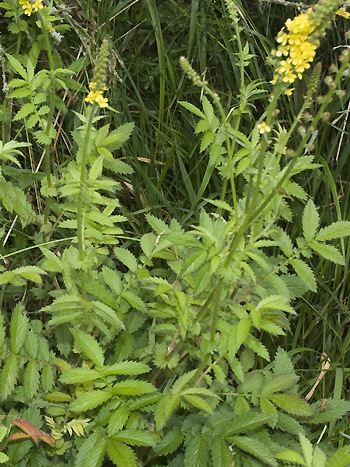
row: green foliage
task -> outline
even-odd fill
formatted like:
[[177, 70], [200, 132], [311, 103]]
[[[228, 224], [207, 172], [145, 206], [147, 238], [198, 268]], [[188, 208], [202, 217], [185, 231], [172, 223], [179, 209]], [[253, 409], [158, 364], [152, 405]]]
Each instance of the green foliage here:
[[[309, 195], [305, 180], [319, 177], [320, 156], [311, 149], [332, 105], [342, 99], [343, 78], [349, 71], [349, 56], [342, 51], [330, 70], [332, 83], [318, 100], [316, 78], [305, 80], [308, 98], [298, 103], [299, 82], [296, 86], [295, 105], [287, 102], [285, 82], [267, 89], [272, 65], [267, 63], [264, 79], [256, 75], [259, 49], [268, 44], [261, 40], [243, 7], [235, 2], [191, 2], [188, 56], [203, 45], [196, 20], [224, 6], [225, 30], [215, 31], [215, 42], [228, 51], [235, 85], [228, 95], [214, 92], [202, 72], [208, 67], [202, 54], [198, 74], [184, 57], [180, 65], [202, 96], [196, 106], [181, 96], [179, 116], [174, 117], [174, 133], [186, 135], [181, 143], [165, 138], [164, 128], [185, 83], [177, 76], [162, 35], [165, 6], [149, 0], [143, 6], [150, 18], [136, 23], [142, 28], [153, 27], [159, 59], [159, 89], [151, 83], [133, 84], [132, 95], [122, 78], [116, 86], [111, 72], [109, 102], [81, 98], [88, 88], [83, 76], [105, 72], [105, 60], [96, 63], [89, 44], [99, 43], [106, 30], [116, 39], [114, 20], [136, 2], [124, 2], [122, 6], [84, 0], [78, 9], [65, 5], [48, 5], [25, 16], [20, 2], [0, 2], [4, 15], [4, 50], [0, 48], [0, 66], [4, 82], [0, 118], [0, 195], [2, 243], [0, 337], [0, 393], [2, 416], [0, 439], [6, 453], [0, 452], [0, 462], [26, 467], [55, 465], [136, 467], [140, 465], [200, 467], [277, 466], [283, 463], [313, 467], [338, 467], [350, 463], [347, 446], [336, 449], [350, 406], [342, 394], [338, 367], [333, 398], [328, 388], [317, 389], [323, 372], [314, 386], [318, 400], [310, 403], [302, 395], [311, 382], [303, 375], [306, 346], [298, 348], [290, 333], [304, 328], [297, 316], [302, 303], [323, 286], [317, 261], [329, 260], [340, 267], [348, 262], [344, 240], [350, 233], [350, 222], [340, 219], [326, 224], [322, 210]], [[159, 96], [158, 118], [150, 125], [138, 117], [133, 95], [150, 86]], [[112, 15], [97, 26], [92, 38], [85, 34], [83, 24], [98, 24], [102, 14], [113, 10]], [[181, 196], [175, 201], [171, 192], [179, 170], [182, 176]], [[313, 444], [326, 424], [330, 428], [322, 443]], [[165, 92], [168, 82], [175, 86], [167, 108]], [[145, 128], [157, 130], [150, 148]], [[144, 131], [135, 157], [130, 156], [143, 127]], [[77, 55], [72, 42], [81, 40], [81, 50]], [[150, 36], [145, 34], [144, 48], [152, 47]], [[177, 9], [188, 12], [186, 2], [178, 2]], [[118, 94], [125, 93], [126, 105], [120, 105]], [[96, 83], [89, 83], [90, 95], [96, 93]], [[324, 321], [324, 309], [314, 311]], [[111, 71], [116, 54], [109, 57]], [[127, 69], [119, 56], [123, 75]], [[340, 249], [332, 242], [341, 238]], [[133, 41], [129, 33], [119, 36]]]

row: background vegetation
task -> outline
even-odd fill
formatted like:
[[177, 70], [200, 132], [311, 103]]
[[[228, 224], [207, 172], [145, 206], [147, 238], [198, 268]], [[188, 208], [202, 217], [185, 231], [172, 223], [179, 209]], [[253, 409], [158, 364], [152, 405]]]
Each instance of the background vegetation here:
[[[331, 255], [306, 258], [316, 277], [317, 292], [307, 291], [304, 284], [293, 285], [294, 316], [289, 303], [278, 301], [271, 308], [281, 313], [276, 320], [286, 334], [258, 327], [249, 345], [237, 338], [235, 351], [213, 345], [215, 333], [232, 336], [243, 315], [227, 320], [226, 332], [206, 310], [207, 299], [226, 313], [236, 297], [219, 295], [231, 283], [249, 293], [237, 302], [256, 304], [266, 296], [284, 294], [285, 290], [250, 293], [246, 276], [233, 277], [228, 266], [236, 264], [226, 249], [237, 232], [229, 221], [235, 217], [224, 202], [232, 205], [231, 190], [221, 199], [225, 182], [222, 166], [212, 164], [196, 127], [200, 112], [219, 114], [209, 92], [206, 110], [203, 86], [194, 86], [178, 62], [182, 55], [219, 96], [232, 128], [229, 137], [247, 145], [259, 136], [255, 126], [270, 104], [273, 64], [269, 58], [283, 23], [318, 2], [270, 1], [230, 2], [236, 7], [236, 24], [225, 0], [103, 0], [59, 1], [26, 17], [17, 0], [1, 2], [0, 45], [2, 79], [0, 216], [2, 237], [1, 244], [2, 365], [0, 381], [4, 461], [17, 466], [61, 465], [174, 466], [291, 465], [332, 466], [350, 465], [348, 443], [349, 345], [350, 256], [346, 230], [324, 240], [340, 239], [337, 245], [345, 261]], [[293, 95], [279, 100], [275, 142], [283, 142], [281, 129], [300, 123], [290, 142], [298, 156], [315, 156], [308, 171], [301, 168], [293, 179], [309, 196], [304, 198], [291, 192], [287, 198], [294, 215], [292, 223], [270, 209], [264, 220], [283, 229], [295, 246], [300, 235], [349, 218], [348, 118], [349, 112], [349, 80], [342, 77], [336, 90], [326, 80], [341, 67], [340, 53], [347, 48], [348, 19], [338, 16], [332, 23], [316, 54], [322, 69], [308, 109], [302, 107], [312, 84], [312, 71], [294, 85]], [[90, 122], [86, 97], [100, 46], [107, 37], [110, 42], [107, 75], [109, 109], [99, 112], [106, 118]], [[263, 263], [280, 257], [280, 241], [269, 244], [260, 261], [250, 258], [251, 275], [262, 275]], [[314, 126], [298, 115], [301, 109], [315, 117], [322, 102], [318, 97], [332, 94], [332, 102]], [[203, 249], [225, 261], [221, 271], [201, 270]], [[238, 199], [246, 200], [249, 182], [254, 188], [254, 170], [249, 179], [237, 174]], [[238, 134], [232, 116], [244, 102]], [[267, 195], [263, 188], [254, 192], [256, 204]], [[198, 274], [210, 275], [210, 281], [198, 284]], [[192, 114], [184, 101], [199, 107]], [[217, 235], [216, 251], [210, 242]], [[216, 288], [218, 276], [224, 285]], [[224, 357], [232, 351], [235, 358]]]

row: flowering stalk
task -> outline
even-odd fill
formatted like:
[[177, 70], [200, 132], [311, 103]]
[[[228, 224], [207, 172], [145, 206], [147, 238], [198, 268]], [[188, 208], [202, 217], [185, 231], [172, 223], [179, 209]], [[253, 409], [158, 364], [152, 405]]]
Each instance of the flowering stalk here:
[[80, 164], [80, 188], [78, 197], [77, 212], [77, 233], [79, 257], [81, 263], [80, 276], [82, 298], [86, 298], [86, 272], [84, 269], [83, 263], [85, 258], [85, 224], [86, 208], [85, 197], [87, 174], [87, 167], [90, 144], [91, 132], [96, 106], [94, 105], [93, 107], [88, 109], [88, 117], [81, 151]]

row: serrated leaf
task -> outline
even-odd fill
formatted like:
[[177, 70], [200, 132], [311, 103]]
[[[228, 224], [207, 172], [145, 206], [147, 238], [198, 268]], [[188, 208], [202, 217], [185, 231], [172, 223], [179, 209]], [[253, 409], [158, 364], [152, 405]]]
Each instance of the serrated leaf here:
[[298, 378], [294, 373], [276, 376], [273, 377], [273, 379], [264, 385], [261, 392], [264, 397], [267, 397], [271, 394], [284, 391], [294, 387], [298, 380]]
[[115, 434], [123, 428], [127, 421], [129, 417], [129, 411], [127, 407], [123, 405], [115, 410], [112, 414], [109, 420], [108, 427], [108, 436], [110, 437]]
[[182, 443], [184, 439], [184, 435], [181, 431], [179, 427], [175, 427], [175, 428], [168, 432], [164, 435], [159, 443], [153, 448], [157, 455], [162, 456], [166, 456], [174, 452], [179, 448]]
[[0, 358], [2, 358], [3, 352], [5, 348], [5, 339], [6, 335], [5, 328], [5, 322], [3, 313], [0, 310]]
[[293, 254], [293, 244], [291, 239], [287, 233], [283, 230], [279, 228], [277, 228], [272, 232], [271, 236], [278, 244], [279, 247], [283, 253], [287, 258], [291, 257]]
[[35, 107], [33, 103], [25, 103], [19, 110], [15, 116], [14, 116], [13, 120], [16, 121], [24, 119], [34, 112], [35, 112]]
[[12, 392], [14, 388], [18, 378], [19, 370], [19, 366], [18, 361], [16, 355], [11, 354], [7, 359], [1, 371], [0, 376], [0, 396], [1, 400], [6, 399]]
[[10, 326], [10, 337], [11, 349], [13, 353], [18, 353], [25, 343], [29, 329], [29, 320], [25, 314], [23, 305], [17, 304], [14, 309], [11, 319]]
[[310, 198], [304, 209], [303, 213], [302, 222], [303, 234], [306, 242], [309, 242], [315, 238], [319, 225], [319, 215], [317, 211], [316, 206]]
[[10, 64], [14, 71], [15, 71], [25, 80], [29, 79], [26, 71], [22, 64], [14, 57], [11, 55], [6, 53], [6, 56], [9, 61]]
[[315, 292], [317, 291], [317, 287], [315, 277], [313, 272], [311, 268], [303, 261], [299, 259], [291, 259], [290, 263], [299, 277], [311, 291]]
[[52, 368], [50, 364], [45, 364], [43, 368], [41, 378], [41, 382], [43, 389], [45, 393], [52, 391], [53, 388], [55, 383], [54, 376]]
[[236, 447], [262, 461], [270, 466], [277, 467], [278, 465], [272, 453], [266, 445], [257, 439], [252, 437], [242, 436], [234, 436], [231, 438], [234, 443]]
[[208, 440], [204, 436], [200, 435], [196, 435], [188, 438], [187, 437], [185, 451], [184, 467], [207, 467], [209, 458], [208, 453]]
[[117, 383], [112, 387], [112, 391], [113, 395], [140, 395], [155, 392], [156, 388], [152, 384], [145, 381], [133, 379], [128, 379]]
[[155, 246], [156, 242], [156, 238], [154, 234], [152, 233], [147, 233], [142, 236], [140, 240], [140, 243], [142, 250], [147, 257], [151, 256]]
[[344, 446], [346, 447], [339, 448], [331, 457], [328, 461], [326, 465], [326, 467], [348, 467], [350, 463], [350, 446]]
[[303, 458], [298, 452], [291, 450], [288, 450], [290, 449], [279, 452], [276, 456], [276, 458], [283, 461], [299, 465], [305, 466], [305, 462]]
[[81, 353], [86, 357], [98, 367], [102, 367], [104, 362], [104, 357], [103, 350], [95, 339], [89, 334], [82, 332], [84, 331], [76, 330], [72, 329], [71, 332], [74, 338], [74, 342], [76, 350]]
[[1, 425], [0, 426], [0, 442], [2, 442], [7, 433], [7, 428], [5, 426]]
[[321, 256], [328, 260], [329, 260], [337, 264], [343, 265], [345, 264], [345, 260], [344, 258], [337, 248], [332, 245], [328, 245], [323, 243], [321, 243], [314, 241], [310, 241], [309, 245], [312, 249], [313, 250]]
[[193, 370], [191, 371], [186, 373], [179, 377], [175, 383], [173, 385], [170, 391], [174, 394], [181, 392], [184, 388], [191, 380], [194, 376], [196, 374], [197, 370]]
[[135, 453], [130, 447], [123, 443], [117, 442], [112, 440], [108, 440], [106, 447], [107, 454], [116, 467], [137, 467], [137, 463]]
[[225, 440], [220, 438], [217, 438], [212, 441], [211, 446], [212, 465], [216, 467], [232, 467], [233, 463], [233, 457], [231, 452]]
[[151, 446], [155, 445], [157, 440], [157, 436], [153, 433], [148, 431], [136, 430], [124, 430], [116, 433], [113, 438], [118, 441], [133, 446]]
[[124, 248], [118, 247], [114, 248], [114, 252], [118, 260], [124, 264], [130, 271], [135, 272], [137, 269], [137, 260], [135, 256], [128, 250]]
[[294, 415], [304, 417], [308, 417], [312, 415], [312, 410], [310, 406], [303, 400], [296, 396], [289, 394], [276, 394], [269, 396], [269, 399], [278, 407], [288, 413]]
[[28, 398], [32, 398], [38, 392], [39, 386], [39, 373], [38, 364], [35, 360], [31, 360], [27, 365], [25, 370], [24, 373], [24, 378], [23, 383], [25, 392]]
[[212, 413], [213, 411], [213, 407], [204, 399], [198, 396], [189, 394], [185, 394], [184, 396], [183, 394], [183, 399], [185, 400], [191, 405], [195, 407], [208, 413]]
[[120, 126], [115, 130], [109, 133], [109, 134], [103, 141], [103, 146], [108, 148], [111, 152], [115, 150], [122, 146], [122, 144], [128, 140], [135, 126], [133, 122], [129, 122]]
[[311, 466], [312, 461], [313, 457], [313, 447], [311, 443], [303, 434], [299, 434], [299, 441], [303, 454], [306, 464], [306, 465]]
[[102, 272], [103, 278], [105, 282], [118, 297], [121, 294], [122, 290], [121, 281], [119, 273], [117, 271], [107, 267], [108, 266], [104, 266], [102, 270]]
[[348, 236], [350, 235], [350, 221], [339, 221], [334, 223], [321, 229], [320, 230], [317, 235], [316, 238], [317, 241], [327, 241]]
[[203, 112], [198, 108], [194, 105], [188, 102], [184, 101], [179, 101], [179, 103], [180, 105], [188, 110], [195, 115], [201, 118], [205, 118], [205, 116]]
[[162, 429], [180, 404], [181, 399], [180, 395], [176, 394], [165, 394], [158, 403], [155, 410], [155, 418], [156, 426], [158, 431]]
[[314, 449], [313, 458], [312, 467], [326, 467], [326, 460], [327, 460], [326, 456], [322, 450], [317, 446]]
[[82, 384], [94, 381], [104, 376], [98, 371], [93, 369], [85, 368], [74, 368], [76, 369], [69, 370], [65, 372], [60, 376], [59, 381], [64, 384]]
[[94, 312], [105, 321], [110, 324], [115, 328], [120, 329], [125, 329], [125, 325], [122, 322], [118, 317], [116, 311], [111, 308], [107, 305], [101, 302], [93, 301], [92, 303], [94, 307]]
[[312, 405], [312, 409], [314, 410], [314, 414], [308, 420], [309, 423], [316, 424], [325, 424], [330, 422], [335, 421], [341, 418], [349, 412], [350, 412], [350, 401], [339, 399], [331, 399], [326, 401], [316, 403]]
[[159, 235], [168, 231], [168, 227], [165, 222], [150, 214], [146, 214], [146, 216], [145, 216], [148, 223], [155, 232]]
[[138, 375], [146, 373], [150, 371], [151, 369], [149, 366], [140, 362], [132, 361], [123, 361], [109, 366], [105, 366], [100, 372], [103, 376], [120, 375], [127, 375], [129, 376], [134, 375]]
[[93, 163], [90, 169], [89, 174], [89, 181], [92, 182], [96, 180], [101, 176], [103, 168], [103, 157], [98, 157]]
[[8, 456], [5, 453], [1, 452], [0, 453], [0, 463], [2, 464], [6, 463], [10, 460]]
[[112, 392], [105, 390], [92, 390], [82, 394], [77, 397], [70, 405], [70, 411], [79, 413], [87, 411], [93, 409], [106, 402], [112, 397]]

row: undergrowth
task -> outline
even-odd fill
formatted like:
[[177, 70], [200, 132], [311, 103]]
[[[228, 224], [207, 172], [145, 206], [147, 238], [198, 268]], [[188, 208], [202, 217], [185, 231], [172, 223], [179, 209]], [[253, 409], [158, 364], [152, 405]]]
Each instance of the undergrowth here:
[[[304, 5], [294, 19], [287, 19], [270, 54], [270, 39], [261, 37], [250, 16], [237, 1], [191, 3], [188, 42], [183, 50], [183, 36], [174, 34], [172, 54], [183, 55], [175, 65], [165, 44], [161, 20], [169, 7], [147, 0], [142, 7], [155, 35], [155, 44], [146, 34], [144, 61], [157, 48], [159, 82], [151, 68], [148, 76], [131, 75], [115, 45], [119, 40], [113, 22], [131, 9], [132, 2], [85, 1], [80, 4], [49, 4], [40, 0], [0, 1], [3, 17], [0, 56], [2, 86], [0, 158], [1, 296], [0, 333], [1, 463], [16, 466], [162, 466], [209, 467], [301, 465], [312, 467], [338, 467], [350, 465], [347, 425], [350, 402], [346, 400], [346, 352], [348, 348], [346, 292], [348, 255], [346, 248], [350, 227], [336, 181], [344, 163], [348, 97], [347, 80], [350, 70], [347, 34], [335, 34], [336, 46], [329, 61], [323, 59], [323, 37], [349, 15], [342, 0], [321, 0], [310, 9]], [[203, 49], [207, 33], [213, 40], [215, 28], [205, 28], [208, 12], [215, 17], [219, 7], [224, 13], [216, 44], [231, 66], [224, 68], [233, 86], [216, 91], [220, 80]], [[149, 86], [158, 112], [142, 99], [141, 89]], [[319, 320], [324, 320], [321, 342], [311, 346], [311, 333], [318, 335]], [[329, 215], [324, 207], [331, 197], [337, 216]], [[186, 2], [171, 3], [186, 18]], [[333, 359], [334, 342], [341, 346], [342, 359]], [[92, 37], [84, 30], [85, 22], [95, 24]], [[334, 302], [340, 309], [335, 319], [328, 310]], [[323, 385], [331, 376], [334, 388]], [[169, 35], [177, 28], [169, 22]], [[336, 156], [328, 159], [324, 148]], [[80, 43], [79, 51], [70, 45]]]

